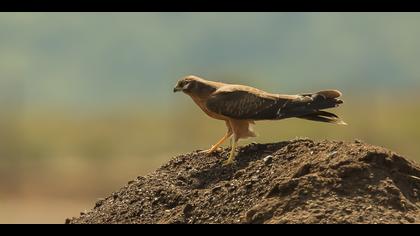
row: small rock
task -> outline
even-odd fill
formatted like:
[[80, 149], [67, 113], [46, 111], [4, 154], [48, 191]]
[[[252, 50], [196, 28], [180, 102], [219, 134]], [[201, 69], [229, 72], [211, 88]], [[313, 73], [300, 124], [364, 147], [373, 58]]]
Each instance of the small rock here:
[[290, 161], [291, 160], [295, 158], [296, 156], [292, 154], [287, 154], [285, 158]]
[[104, 200], [105, 199], [102, 198], [98, 199], [98, 200], [95, 204], [95, 208], [97, 208], [101, 206], [102, 204], [103, 206]]
[[237, 179], [241, 177], [244, 173], [244, 171], [240, 170], [241, 171], [237, 171], [234, 176], [234, 179]]
[[216, 186], [212, 188], [211, 191], [212, 193], [219, 192], [217, 191], [221, 190], [221, 186]]
[[194, 209], [194, 208], [191, 204], [187, 203], [184, 207], [183, 210], [183, 214], [186, 216], [190, 215], [190, 214]]
[[132, 199], [128, 201], [128, 204], [132, 204], [139, 201], [139, 199]]
[[412, 193], [413, 197], [417, 198], [418, 197], [418, 193], [416, 189], [413, 190], [413, 195]]
[[353, 212], [350, 208], [345, 208], [344, 211], [345, 213], [349, 214]]
[[405, 219], [410, 223], [414, 223], [415, 221], [415, 219], [414, 218], [410, 216], [406, 216]]
[[311, 164], [307, 163], [303, 164], [293, 176], [293, 178], [298, 178], [306, 175], [310, 173], [311, 171], [311, 166], [312, 168]]
[[311, 212], [313, 213], [317, 214], [315, 213], [320, 213], [321, 212], [320, 209], [315, 209]]
[[327, 155], [328, 158], [332, 157], [337, 154], [337, 151], [334, 151], [328, 154]]
[[355, 143], [359, 144], [363, 142], [359, 139], [355, 139], [354, 142]]
[[272, 162], [273, 156], [271, 155], [269, 155], [265, 157], [264, 156], [263, 160], [265, 164], [270, 164]]
[[182, 182], [188, 182], [186, 178], [182, 173], [178, 173], [177, 177], [175, 178], [178, 180]]
[[249, 146], [248, 151], [254, 152], [258, 150], [259, 149], [258, 144], [254, 143], [252, 143], [250, 147]]
[[334, 213], [334, 210], [332, 209], [326, 209], [325, 212], [326, 214], [330, 214]]

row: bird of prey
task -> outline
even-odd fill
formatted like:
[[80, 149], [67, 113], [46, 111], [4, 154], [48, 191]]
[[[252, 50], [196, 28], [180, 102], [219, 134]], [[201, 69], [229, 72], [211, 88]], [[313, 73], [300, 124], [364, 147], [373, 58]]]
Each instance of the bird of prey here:
[[344, 102], [338, 98], [343, 94], [337, 90], [326, 90], [314, 93], [306, 93], [294, 95], [289, 95], [269, 93], [249, 86], [223, 83], [206, 80], [197, 76], [191, 75], [178, 80], [173, 90], [175, 92], [181, 91], [190, 96], [195, 103], [209, 116], [216, 119], [225, 121], [227, 128], [227, 133], [215, 144], [210, 149], [203, 151], [207, 154], [211, 154], [227, 139], [232, 137], [232, 143], [229, 158], [223, 162], [223, 165], [231, 164], [234, 160], [236, 147], [238, 140], [256, 136], [251, 126], [255, 121], [264, 120], [277, 120], [294, 117], [308, 120], [346, 125], [338, 116], [332, 113], [323, 110], [326, 109], [336, 107]]

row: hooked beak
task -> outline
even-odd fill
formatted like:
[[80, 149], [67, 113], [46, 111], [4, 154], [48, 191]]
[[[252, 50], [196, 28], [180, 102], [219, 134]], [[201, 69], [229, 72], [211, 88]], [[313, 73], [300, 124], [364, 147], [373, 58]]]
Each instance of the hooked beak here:
[[184, 88], [180, 87], [177, 85], [178, 86], [174, 87], [173, 91], [174, 93], [177, 92], [184, 90], [182, 89]]

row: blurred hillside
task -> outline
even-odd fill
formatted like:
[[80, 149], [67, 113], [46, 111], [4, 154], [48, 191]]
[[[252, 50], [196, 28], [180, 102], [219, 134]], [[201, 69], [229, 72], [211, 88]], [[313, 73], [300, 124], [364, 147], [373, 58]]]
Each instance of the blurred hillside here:
[[[0, 113], [0, 222], [63, 222], [65, 217], [78, 214], [80, 209], [91, 208], [92, 199], [102, 197], [130, 179], [149, 172], [176, 154], [207, 148], [225, 133], [225, 125], [205, 116], [186, 95], [171, 93], [176, 80], [185, 75], [194, 74], [213, 80], [251, 85], [271, 92], [288, 93], [312, 92], [327, 88], [338, 88], [344, 93], [344, 105], [335, 110], [350, 126], [344, 127], [293, 119], [276, 122], [257, 122], [256, 130], [260, 137], [242, 142], [272, 142], [299, 137], [346, 140], [361, 139], [368, 143], [384, 146], [400, 153], [409, 158], [418, 160], [420, 131], [418, 120], [420, 113], [419, 92], [420, 30], [417, 24], [420, 20], [419, 13], [0, 13]], [[42, 217], [33, 212], [43, 212]]]

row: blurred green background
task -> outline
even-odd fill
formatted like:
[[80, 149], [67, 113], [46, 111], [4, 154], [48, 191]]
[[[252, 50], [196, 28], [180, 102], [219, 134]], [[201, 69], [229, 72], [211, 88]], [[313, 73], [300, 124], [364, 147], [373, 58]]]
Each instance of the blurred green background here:
[[146, 175], [177, 154], [208, 148], [225, 133], [225, 123], [206, 117], [186, 95], [172, 93], [172, 88], [180, 77], [193, 74], [212, 80], [246, 84], [271, 92], [295, 94], [330, 88], [340, 89], [344, 94], [344, 105], [334, 110], [350, 125], [345, 127], [294, 119], [275, 122], [271, 121], [257, 123], [256, 130], [260, 136], [240, 143], [259, 142], [273, 142], [300, 137], [316, 139], [360, 140], [389, 148], [413, 160], [419, 161], [420, 69], [420, 13], [0, 13], [0, 223], [63, 223], [66, 217], [77, 216], [80, 211], [92, 208], [96, 198], [104, 197], [138, 175]]

